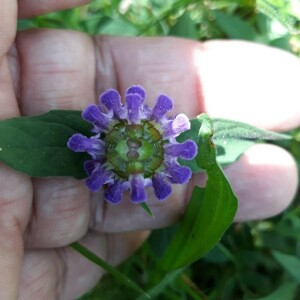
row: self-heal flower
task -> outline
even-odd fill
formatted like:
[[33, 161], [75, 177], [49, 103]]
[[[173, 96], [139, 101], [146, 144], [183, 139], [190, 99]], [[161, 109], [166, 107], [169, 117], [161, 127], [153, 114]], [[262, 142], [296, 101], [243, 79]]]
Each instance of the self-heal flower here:
[[184, 184], [188, 182], [191, 176], [191, 171], [188, 167], [179, 165], [177, 158], [189, 160], [194, 158], [197, 152], [197, 146], [193, 140], [187, 140], [183, 143], [178, 143], [175, 138], [181, 133], [191, 128], [189, 120], [183, 113], [171, 118], [165, 114], [173, 108], [173, 101], [165, 95], [159, 95], [152, 110], [145, 103], [145, 90], [140, 86], [130, 86], [126, 92], [125, 97], [126, 103], [122, 104], [120, 95], [116, 90], [110, 89], [103, 93], [100, 97], [99, 105], [91, 104], [82, 112], [82, 118], [94, 125], [92, 130], [95, 135], [89, 138], [80, 134], [75, 134], [68, 140], [68, 147], [75, 152], [87, 152], [92, 158], [84, 163], [84, 167], [87, 174], [86, 184], [94, 192], [104, 186], [104, 198], [111, 203], [117, 203], [121, 201], [123, 191], [130, 190], [132, 203], [140, 203], [147, 200], [146, 188], [152, 186], [156, 197], [160, 200], [166, 199], [172, 192], [171, 184]]

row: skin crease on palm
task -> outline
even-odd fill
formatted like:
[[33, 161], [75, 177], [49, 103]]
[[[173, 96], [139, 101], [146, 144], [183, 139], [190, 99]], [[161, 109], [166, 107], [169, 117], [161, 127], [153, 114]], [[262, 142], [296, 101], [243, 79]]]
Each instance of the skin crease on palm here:
[[[191, 118], [204, 111], [215, 117], [222, 117], [240, 120], [272, 130], [286, 130], [300, 125], [300, 109], [298, 95], [298, 80], [300, 76], [300, 63], [294, 56], [279, 50], [240, 41], [214, 41], [202, 43], [181, 39], [162, 38], [89, 37], [79, 32], [51, 30], [35, 30], [18, 33], [15, 39], [17, 13], [23, 18], [86, 3], [88, 1], [56, 0], [1, 0], [0, 9], [0, 119], [21, 115], [39, 114], [52, 109], [82, 109], [89, 103], [96, 102], [99, 94], [108, 88], [116, 88], [122, 93], [132, 84], [141, 84], [147, 91], [147, 101], [151, 105], [158, 93], [165, 93], [175, 100], [175, 113], [184, 112]], [[173, 194], [168, 200], [159, 203], [149, 191], [149, 203], [155, 215], [155, 220], [145, 217], [145, 212], [125, 199], [118, 207], [103, 204], [101, 193], [90, 194], [82, 181], [66, 178], [31, 179], [0, 164], [0, 299], [74, 299], [92, 287], [102, 275], [102, 271], [65, 245], [78, 240], [112, 264], [118, 264], [135, 251], [148, 235], [147, 230], [172, 224], [181, 217], [194, 184], [204, 184], [203, 175], [194, 176], [189, 185], [175, 187]], [[267, 145], [257, 145], [248, 150], [240, 160], [226, 169], [226, 173], [240, 201], [236, 220], [240, 221], [269, 217], [282, 211], [291, 201], [296, 191], [298, 178], [295, 162], [287, 152], [275, 146]]]

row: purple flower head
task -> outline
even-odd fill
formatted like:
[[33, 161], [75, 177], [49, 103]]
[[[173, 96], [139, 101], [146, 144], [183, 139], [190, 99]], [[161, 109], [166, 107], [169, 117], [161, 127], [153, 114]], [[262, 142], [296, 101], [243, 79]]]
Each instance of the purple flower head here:
[[194, 158], [197, 153], [197, 146], [193, 140], [187, 140], [183, 143], [177, 143], [175, 138], [181, 133], [191, 128], [189, 120], [183, 113], [171, 118], [165, 114], [173, 108], [173, 101], [167, 95], [159, 95], [152, 110], [145, 104], [146, 94], [142, 87], [136, 85], [128, 88], [125, 94], [125, 104], [122, 104], [120, 95], [116, 90], [110, 89], [100, 95], [99, 105], [91, 104], [82, 112], [82, 118], [95, 126], [91, 131], [96, 134], [89, 138], [79, 134], [74, 134], [69, 140], [67, 145], [74, 152], [86, 152], [91, 156], [91, 160], [86, 161], [84, 167], [87, 174], [86, 184], [93, 192], [98, 191], [102, 186], [104, 190], [104, 197], [108, 202], [116, 204], [120, 202], [124, 191], [129, 190], [133, 204], [147, 201], [147, 187], [152, 186], [157, 200], [164, 200], [171, 194], [172, 190], [171, 184], [184, 184], [188, 182], [191, 176], [191, 171], [188, 167], [179, 165], [177, 161], [178, 158], [189, 160]]

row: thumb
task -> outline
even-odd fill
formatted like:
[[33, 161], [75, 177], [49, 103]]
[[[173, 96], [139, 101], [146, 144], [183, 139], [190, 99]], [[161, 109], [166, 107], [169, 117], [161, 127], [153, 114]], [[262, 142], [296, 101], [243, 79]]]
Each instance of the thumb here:
[[[23, 254], [23, 244], [22, 233], [25, 229], [30, 213], [31, 201], [31, 185], [27, 177], [17, 173], [0, 164], [0, 271], [0, 299], [17, 299], [19, 276]], [[14, 40], [16, 32], [17, 6], [17, 0], [1, 0], [0, 19], [0, 108], [0, 119], [4, 119], [19, 114], [17, 103], [13, 87], [7, 54]]]
[[11, 117], [19, 113], [16, 99], [14, 91], [10, 68], [9, 67], [8, 58], [7, 54], [13, 43], [16, 35], [17, 13], [17, 0], [1, 0], [0, 19], [0, 104], [1, 110], [0, 115], [0, 119]]
[[0, 19], [0, 56], [1, 62], [3, 61], [3, 57], [4, 57], [11, 46], [14, 40], [16, 33], [17, 8], [17, 1], [15, 0], [2, 0], [1, 2]]

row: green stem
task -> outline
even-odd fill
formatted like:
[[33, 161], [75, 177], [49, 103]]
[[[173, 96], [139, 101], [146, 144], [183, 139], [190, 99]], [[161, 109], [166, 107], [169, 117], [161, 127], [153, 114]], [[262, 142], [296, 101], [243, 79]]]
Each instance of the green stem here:
[[151, 299], [150, 295], [148, 294], [134, 282], [125, 276], [119, 271], [111, 265], [85, 247], [81, 244], [77, 242], [73, 242], [70, 246], [76, 251], [82, 255], [87, 259], [99, 266], [105, 270], [125, 285], [131, 288], [144, 295], [145, 298]]

